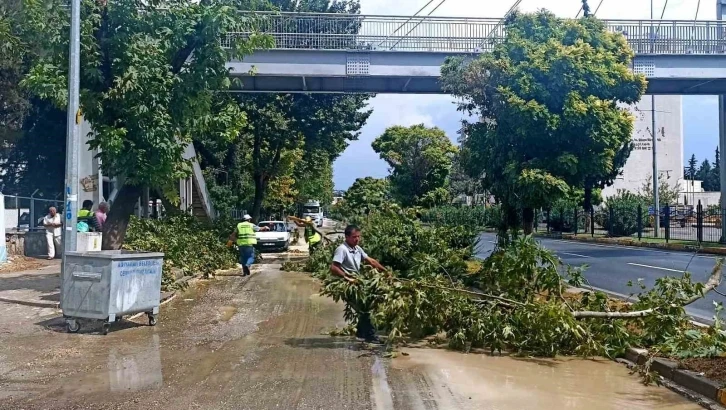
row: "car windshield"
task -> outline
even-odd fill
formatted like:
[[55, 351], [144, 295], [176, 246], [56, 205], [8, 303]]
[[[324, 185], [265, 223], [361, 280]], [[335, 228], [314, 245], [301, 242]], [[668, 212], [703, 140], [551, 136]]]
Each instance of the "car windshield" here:
[[275, 232], [287, 232], [287, 230], [285, 224], [281, 222], [262, 222], [257, 225], [261, 228], [266, 227], [268, 227], [270, 231]]
[[314, 206], [306, 206], [303, 208], [303, 212], [306, 213], [319, 213], [320, 211], [320, 207]]

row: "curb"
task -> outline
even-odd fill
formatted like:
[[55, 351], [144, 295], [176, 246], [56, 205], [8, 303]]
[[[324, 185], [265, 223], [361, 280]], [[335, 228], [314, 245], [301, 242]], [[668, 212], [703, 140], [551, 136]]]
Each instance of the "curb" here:
[[[654, 358], [651, 365], [651, 369], [656, 372], [663, 378], [672, 382], [677, 385], [703, 396], [708, 401], [699, 400], [695, 400], [701, 405], [706, 408], [713, 409], [725, 409], [721, 406], [726, 404], [726, 389], [719, 384], [702, 376], [692, 371], [678, 368], [678, 363], [671, 360], [660, 358]], [[639, 365], [643, 365], [648, 359], [648, 354], [647, 350], [641, 349], [630, 348], [626, 351], [625, 358], [626, 360]]]
[[537, 236], [578, 242], [603, 244], [634, 247], [655, 249], [669, 251], [692, 252], [697, 252], [702, 254], [706, 254], [722, 256], [726, 256], [726, 247], [703, 247], [687, 245], [662, 243], [656, 243], [644, 242], [631, 239], [595, 238], [590, 237], [576, 236], [572, 234], [538, 234]]

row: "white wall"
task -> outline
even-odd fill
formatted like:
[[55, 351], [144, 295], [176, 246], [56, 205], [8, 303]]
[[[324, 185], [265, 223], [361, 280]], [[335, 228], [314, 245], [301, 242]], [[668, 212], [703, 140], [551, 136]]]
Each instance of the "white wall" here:
[[[657, 157], [659, 174], [664, 176], [670, 185], [676, 187], [683, 174], [683, 136], [682, 105], [681, 96], [655, 96], [655, 113], [657, 136]], [[635, 117], [633, 137], [634, 148], [622, 171], [622, 175], [616, 179], [613, 185], [604, 189], [603, 198], [613, 195], [619, 190], [638, 192], [652, 175], [653, 160], [652, 155], [652, 139], [650, 131], [652, 119], [651, 108], [651, 96], [645, 96], [631, 111]]]

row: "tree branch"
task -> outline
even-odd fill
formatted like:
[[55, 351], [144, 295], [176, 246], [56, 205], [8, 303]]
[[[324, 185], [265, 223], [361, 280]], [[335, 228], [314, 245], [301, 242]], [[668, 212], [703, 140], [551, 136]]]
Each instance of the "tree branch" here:
[[[657, 312], [660, 308], [656, 307], [654, 308], [631, 312], [608, 312], [586, 311], [579, 311], [573, 312], [573, 316], [578, 319], [585, 318], [602, 318], [613, 319], [636, 318], [645, 317]], [[711, 275], [705, 285], [701, 293], [693, 296], [685, 301], [681, 307], [685, 307], [706, 296], [707, 293], [713, 290], [720, 285], [722, 277], [722, 269], [724, 261], [723, 259], [718, 259], [711, 273]]]

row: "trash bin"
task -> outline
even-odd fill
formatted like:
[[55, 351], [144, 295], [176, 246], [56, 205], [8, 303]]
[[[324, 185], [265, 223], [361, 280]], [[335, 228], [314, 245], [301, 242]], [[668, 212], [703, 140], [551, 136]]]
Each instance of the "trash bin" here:
[[115, 251], [81, 252], [67, 252], [61, 296], [61, 306], [68, 331], [74, 333], [80, 331], [81, 321], [103, 321], [103, 334], [107, 334], [112, 323], [119, 320], [124, 316], [139, 313], [147, 313], [150, 327], [156, 324], [160, 303], [163, 257], [163, 253], [140, 252], [120, 250]]

